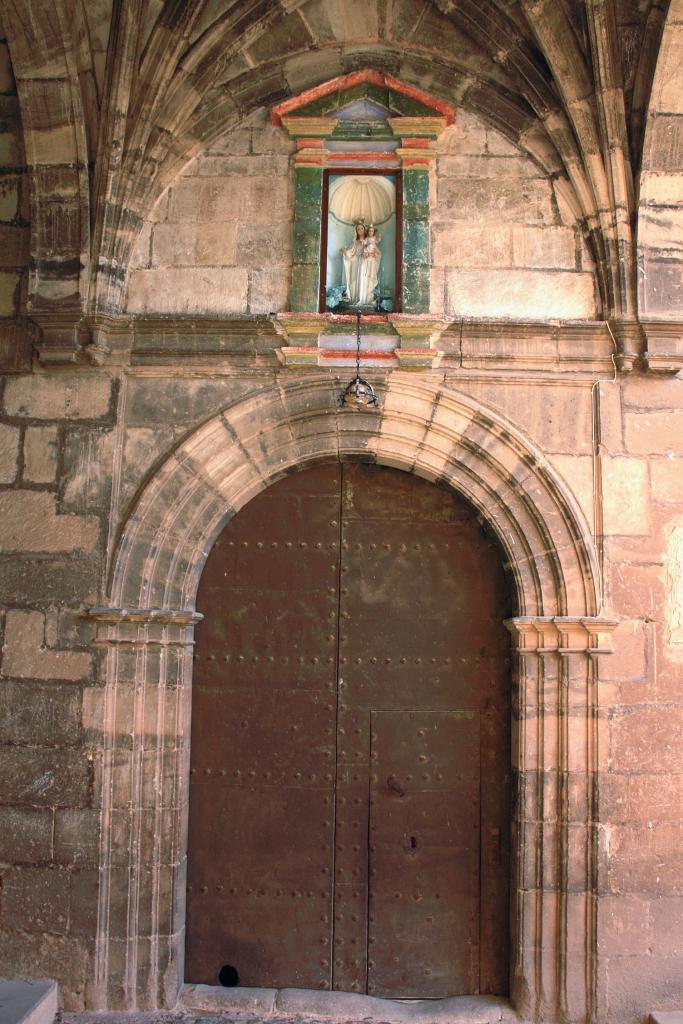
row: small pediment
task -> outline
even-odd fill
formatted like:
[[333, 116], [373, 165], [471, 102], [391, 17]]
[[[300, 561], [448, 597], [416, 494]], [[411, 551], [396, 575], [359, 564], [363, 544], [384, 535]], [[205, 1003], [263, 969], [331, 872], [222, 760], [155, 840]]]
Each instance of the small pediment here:
[[325, 121], [329, 121], [331, 130], [340, 122], [389, 124], [393, 119], [444, 120], [444, 126], [454, 123], [456, 110], [449, 104], [415, 87], [373, 70], [365, 70], [332, 79], [285, 101], [271, 109], [272, 123], [290, 129], [294, 127], [294, 135], [310, 119], [309, 123], [318, 125], [318, 135]]

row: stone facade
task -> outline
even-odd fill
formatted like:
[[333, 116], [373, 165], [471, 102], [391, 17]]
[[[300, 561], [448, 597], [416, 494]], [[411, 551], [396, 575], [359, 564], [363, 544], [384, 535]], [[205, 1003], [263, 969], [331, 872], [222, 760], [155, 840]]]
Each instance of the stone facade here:
[[[458, 6], [418, 2], [392, 5], [285, 1], [234, 25], [221, 5], [183, 4], [159, 17], [153, 4], [137, 24], [133, 5], [90, 4], [15, 2], [5, 4], [0, 54], [0, 547], [2, 658], [0, 662], [0, 973], [55, 977], [65, 1009], [171, 1007], [182, 984], [189, 726], [195, 591], [209, 545], [233, 513], [283, 473], [322, 459], [369, 459], [421, 475], [466, 496], [497, 537], [515, 587], [514, 822], [511, 1001], [520, 1019], [631, 1024], [683, 1005], [682, 909], [683, 419], [681, 276], [681, 4], [575, 4], [576, 32], [556, 4], [521, 3], [513, 23], [499, 4]], [[382, 401], [377, 412], [338, 409], [352, 366], [290, 366], [277, 314], [288, 309], [291, 282], [295, 144], [267, 116], [272, 103], [364, 65], [421, 85], [457, 106], [456, 124], [441, 135], [431, 176], [431, 303], [442, 332], [419, 370], [365, 368]]]

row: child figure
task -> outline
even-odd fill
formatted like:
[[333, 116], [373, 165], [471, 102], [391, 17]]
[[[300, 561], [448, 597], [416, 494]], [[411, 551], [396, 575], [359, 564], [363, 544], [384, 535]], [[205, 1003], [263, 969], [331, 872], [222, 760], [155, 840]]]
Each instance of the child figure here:
[[364, 250], [363, 254], [364, 258], [381, 259], [381, 252], [378, 246], [382, 239], [382, 234], [375, 228], [374, 224], [369, 224], [367, 231], [367, 236], [364, 242]]

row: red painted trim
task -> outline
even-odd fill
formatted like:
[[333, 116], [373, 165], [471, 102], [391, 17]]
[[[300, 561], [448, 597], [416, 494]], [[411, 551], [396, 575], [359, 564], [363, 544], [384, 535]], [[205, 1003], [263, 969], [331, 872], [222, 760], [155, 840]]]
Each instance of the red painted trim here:
[[281, 126], [283, 116], [335, 91], [344, 91], [365, 81], [382, 87], [388, 87], [421, 103], [426, 107], [436, 110], [446, 118], [448, 126], [455, 122], [455, 109], [452, 105], [433, 96], [416, 87], [408, 85], [397, 79], [370, 69], [366, 69], [343, 76], [339, 76], [317, 86], [285, 101], [271, 108], [271, 118], [273, 125]]
[[374, 160], [378, 165], [396, 167], [400, 166], [398, 159], [393, 153], [386, 155], [380, 151], [373, 152], [331, 151], [327, 151], [328, 162], [342, 163], [351, 160], [369, 162]]
[[419, 138], [403, 137], [401, 141], [403, 147], [419, 149], [428, 148], [432, 145], [433, 140], [423, 137]]
[[[356, 357], [356, 350], [351, 351], [346, 349], [341, 350], [331, 349], [320, 349], [319, 353], [322, 359], [337, 358], [342, 358], [347, 359], [351, 362], [355, 361]], [[361, 348], [360, 353], [361, 359], [368, 358], [387, 361], [396, 359], [395, 351], [390, 351], [366, 349]]]
[[301, 138], [297, 139], [297, 149], [324, 149], [324, 139], [319, 137], [313, 138]]

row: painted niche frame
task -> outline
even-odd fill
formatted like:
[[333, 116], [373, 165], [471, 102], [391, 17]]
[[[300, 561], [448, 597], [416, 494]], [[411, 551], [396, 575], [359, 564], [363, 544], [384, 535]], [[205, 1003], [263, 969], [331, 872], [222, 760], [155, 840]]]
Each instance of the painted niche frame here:
[[[430, 170], [437, 156], [433, 143], [455, 119], [455, 109], [449, 104], [399, 80], [372, 70], [366, 70], [335, 78], [278, 105], [271, 109], [271, 120], [297, 142], [294, 156], [295, 194], [292, 271], [289, 311], [278, 316], [289, 347], [283, 350], [285, 363], [306, 362], [319, 364], [318, 341], [342, 319], [354, 319], [357, 308], [395, 339], [393, 362], [405, 365], [431, 365], [435, 340], [446, 326], [442, 318], [430, 314]], [[351, 294], [337, 262], [333, 281], [328, 268], [339, 254], [330, 252], [329, 202], [331, 182], [349, 176], [359, 182], [366, 178], [393, 180], [395, 184], [395, 218], [396, 242], [389, 253], [386, 241], [380, 243], [381, 257], [377, 285]], [[349, 248], [354, 237], [352, 222], [344, 243]], [[369, 212], [358, 206], [358, 218], [367, 221]], [[394, 266], [390, 281], [385, 278], [393, 260]]]

